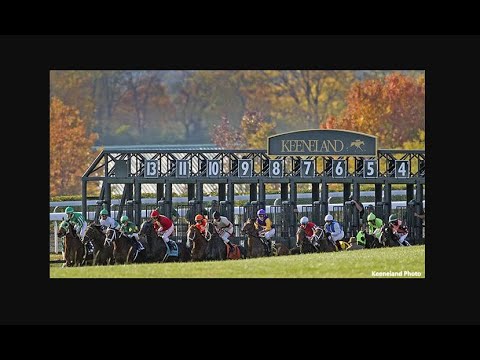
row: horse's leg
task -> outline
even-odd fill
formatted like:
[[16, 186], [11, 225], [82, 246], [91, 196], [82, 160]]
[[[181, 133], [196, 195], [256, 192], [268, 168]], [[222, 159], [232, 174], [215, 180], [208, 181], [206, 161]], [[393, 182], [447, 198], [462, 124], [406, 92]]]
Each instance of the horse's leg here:
[[130, 246], [127, 253], [126, 258], [126, 259], [125, 263], [128, 264], [133, 262], [133, 258], [131, 261], [131, 256], [133, 257], [132, 251], [133, 247], [134, 246]]

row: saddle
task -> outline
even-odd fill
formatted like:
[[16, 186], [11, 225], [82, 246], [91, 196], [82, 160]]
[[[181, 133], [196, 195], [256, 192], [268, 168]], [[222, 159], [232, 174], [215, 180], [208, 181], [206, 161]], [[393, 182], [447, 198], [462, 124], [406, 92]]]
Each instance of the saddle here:
[[178, 246], [176, 242], [172, 240], [171, 239], [168, 243], [167, 249], [167, 255], [170, 256], [178, 256]]
[[272, 253], [271, 252], [269, 241], [264, 237], [260, 237], [260, 239], [264, 246], [265, 252], [268, 256]]
[[224, 245], [227, 247], [227, 258], [233, 260], [239, 259], [241, 257], [240, 250], [237, 245], [233, 244], [230, 244], [233, 246], [231, 247], [227, 244]]

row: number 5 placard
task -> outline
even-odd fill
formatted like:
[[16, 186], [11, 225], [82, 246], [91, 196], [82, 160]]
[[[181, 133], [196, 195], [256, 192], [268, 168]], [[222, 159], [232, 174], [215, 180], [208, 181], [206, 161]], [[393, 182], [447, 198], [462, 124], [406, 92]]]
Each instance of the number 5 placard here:
[[364, 178], [377, 178], [378, 176], [378, 171], [377, 160], [364, 160], [363, 173]]

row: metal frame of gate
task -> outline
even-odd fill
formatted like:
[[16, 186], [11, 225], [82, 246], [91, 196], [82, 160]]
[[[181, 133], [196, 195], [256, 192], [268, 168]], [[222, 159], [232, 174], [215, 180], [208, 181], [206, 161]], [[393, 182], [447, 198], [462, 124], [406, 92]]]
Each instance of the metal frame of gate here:
[[[338, 156], [269, 156], [265, 150], [229, 150], [217, 149], [195, 150], [167, 150], [145, 146], [145, 148], [112, 147], [102, 150], [86, 171], [82, 177], [82, 210], [84, 217], [91, 210], [87, 208], [87, 182], [92, 181], [102, 181], [102, 186], [99, 197], [99, 205], [95, 207], [95, 219], [103, 206], [118, 220], [125, 213], [139, 226], [146, 210], [146, 216], [152, 209], [142, 206], [141, 185], [147, 183], [157, 185], [157, 201], [162, 213], [171, 218], [172, 213], [172, 184], [187, 184], [189, 201], [195, 200], [195, 211], [203, 210], [203, 184], [218, 184], [218, 197], [221, 213], [235, 222], [235, 237], [241, 239], [242, 235], [239, 230], [243, 224], [245, 216], [266, 205], [265, 190], [265, 183], [281, 183], [282, 208], [273, 208], [272, 217], [280, 235], [294, 236], [294, 231], [299, 218], [304, 214], [310, 214], [313, 221], [322, 225], [324, 217], [328, 212], [328, 185], [334, 183], [343, 184], [344, 190], [344, 205], [351, 195], [360, 200], [360, 184], [375, 184], [376, 215], [387, 221], [391, 212], [391, 192], [392, 184], [405, 184], [407, 192], [407, 212], [406, 222], [411, 230], [411, 236], [419, 240], [422, 235], [422, 220], [413, 216], [414, 212], [421, 213], [423, 206], [423, 192], [425, 181], [425, 150], [377, 150], [376, 157]], [[334, 209], [333, 214], [337, 221], [343, 223], [346, 234], [353, 234], [358, 230], [359, 222], [349, 206], [345, 204], [343, 209]], [[250, 185], [250, 207], [246, 207], [242, 214], [235, 214], [235, 184]], [[312, 183], [312, 205], [296, 212], [298, 183]], [[363, 178], [363, 162], [368, 159], [375, 159], [378, 164], [378, 173], [376, 178]], [[303, 159], [314, 160], [316, 165], [313, 176], [307, 178], [300, 175], [300, 164]], [[346, 175], [337, 179], [332, 171], [333, 159], [346, 160]], [[176, 221], [177, 230], [175, 236], [179, 239], [186, 235], [183, 208], [177, 206], [179, 215]], [[122, 199], [117, 207], [111, 207], [111, 185], [119, 185], [123, 187]], [[408, 162], [409, 175], [398, 179], [395, 173], [396, 160]], [[283, 161], [283, 171], [281, 175], [272, 177], [269, 165], [271, 161]], [[208, 161], [218, 161], [221, 169], [217, 177], [209, 177], [208, 172]], [[146, 161], [155, 161], [158, 165], [158, 170], [153, 179], [146, 176]], [[240, 161], [249, 161], [249, 172], [244, 176], [239, 173]], [[182, 161], [188, 163], [183, 167], [177, 168]], [[184, 175], [180, 171], [187, 171]]]

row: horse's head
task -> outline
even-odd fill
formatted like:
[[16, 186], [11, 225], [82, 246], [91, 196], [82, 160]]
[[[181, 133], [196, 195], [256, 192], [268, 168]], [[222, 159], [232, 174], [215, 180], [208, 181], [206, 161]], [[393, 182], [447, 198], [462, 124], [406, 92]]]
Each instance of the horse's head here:
[[255, 227], [254, 223], [254, 219], [248, 219], [244, 224], [241, 229], [241, 232], [247, 235], [248, 236], [257, 236], [258, 238], [258, 233]]
[[64, 220], [65, 221], [62, 221], [57, 232], [57, 236], [62, 237], [64, 236], [70, 231], [69, 222]]
[[205, 257], [205, 251], [207, 247], [207, 241], [198, 228], [194, 225], [190, 225], [187, 232], [187, 241], [186, 245], [190, 250], [192, 260], [197, 261], [203, 260]]
[[81, 243], [85, 244], [89, 241], [94, 240], [103, 242], [105, 238], [105, 235], [102, 230], [102, 226], [93, 222], [91, 222], [86, 228], [84, 237]]
[[297, 230], [296, 237], [296, 245], [297, 247], [301, 245], [306, 238], [306, 236], [304, 228], [301, 226], [299, 226]]
[[141, 224], [139, 234], [141, 236], [145, 236], [150, 237], [155, 235], [155, 232], [152, 219], [148, 219]]

